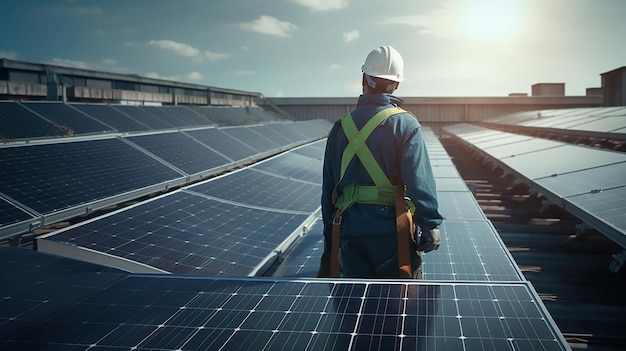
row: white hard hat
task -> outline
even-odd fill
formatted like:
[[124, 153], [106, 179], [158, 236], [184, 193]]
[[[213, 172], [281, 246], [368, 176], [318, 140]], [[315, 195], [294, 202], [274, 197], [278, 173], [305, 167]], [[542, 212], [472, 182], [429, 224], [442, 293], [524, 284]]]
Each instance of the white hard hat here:
[[403, 81], [403, 75], [404, 63], [402, 57], [399, 52], [390, 46], [382, 46], [370, 52], [365, 61], [362, 67], [362, 72], [370, 76], [385, 79], [396, 82], [400, 82]]

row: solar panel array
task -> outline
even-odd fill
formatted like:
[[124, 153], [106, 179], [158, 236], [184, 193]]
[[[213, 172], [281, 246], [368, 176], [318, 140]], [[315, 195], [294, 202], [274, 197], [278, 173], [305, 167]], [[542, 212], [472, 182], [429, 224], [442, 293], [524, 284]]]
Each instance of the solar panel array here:
[[584, 132], [615, 135], [620, 134], [626, 134], [626, 107], [604, 107], [582, 108], [540, 110], [520, 112], [497, 117], [488, 121], [492, 123], [542, 129], [563, 130], [571, 132]]
[[626, 222], [623, 215], [626, 211], [626, 203], [623, 201], [626, 187], [626, 180], [623, 176], [626, 172], [626, 154], [618, 152], [580, 146], [549, 140], [518, 135], [467, 124], [449, 126], [446, 130], [473, 148], [477, 149], [490, 160], [529, 182], [535, 189], [543, 194], [553, 202], [569, 211], [622, 246], [626, 248]]
[[[322, 188], [319, 184], [257, 169], [266, 163], [281, 162], [276, 160], [290, 157], [291, 151], [249, 167], [198, 183], [122, 210], [51, 234], [39, 237], [37, 241], [39, 250], [84, 259], [107, 264], [133, 272], [163, 272], [179, 274], [220, 275], [232, 275], [241, 276], [263, 274], [285, 249], [297, 238], [319, 210], [319, 196]], [[305, 165], [316, 164], [320, 170], [322, 160], [301, 155]]]
[[97, 350], [103, 349], [160, 350], [493, 350], [569, 350], [568, 346], [533, 289], [528, 282], [479, 284], [470, 282], [386, 281], [338, 281], [289, 279], [200, 277], [129, 274], [89, 264], [32, 251], [2, 248], [0, 258], [0, 348], [4, 350], [32, 349]]
[[[0, 101], [0, 137], [9, 140], [31, 139], [78, 135], [87, 135], [117, 132], [121, 133], [171, 129], [216, 126], [213, 122], [201, 114], [186, 106], [146, 106], [72, 103], [52, 102], [26, 102]], [[219, 112], [227, 114], [234, 107], [225, 107]], [[256, 113], [271, 115], [270, 112], [262, 111]], [[274, 121], [279, 119], [274, 115]]]
[[[504, 350], [570, 350], [530, 283], [526, 282], [494, 229], [463, 182], [436, 136], [428, 129], [424, 133], [436, 177], [442, 214], [447, 218], [442, 226], [443, 243], [439, 250], [424, 256], [424, 280], [390, 281], [326, 280], [314, 279], [322, 246], [319, 206], [324, 140], [294, 148], [292, 144], [277, 147], [290, 150], [239, 170], [221, 175], [37, 238], [39, 252], [4, 248], [0, 254], [0, 349], [54, 349], [267, 350], [301, 349], [306, 350], [417, 350]], [[159, 132], [135, 138], [114, 138], [179, 172], [190, 164], [175, 162], [177, 155], [153, 139], [178, 140], [169, 133]], [[263, 135], [264, 128], [221, 128], [211, 135], [199, 129], [178, 132], [230, 159], [245, 156], [247, 149], [221, 150], [207, 142], [213, 135], [236, 146], [237, 137]], [[328, 133], [329, 123], [315, 122], [279, 124], [300, 135]], [[254, 144], [261, 149], [272, 143], [280, 145], [291, 140], [264, 137]], [[193, 149], [198, 146], [186, 141], [184, 149]], [[274, 273], [272, 278], [252, 276]]]
[[[445, 219], [441, 228], [443, 241], [439, 250], [423, 255], [423, 278], [431, 280], [474, 281], [522, 281], [523, 277], [492, 224], [486, 217], [469, 189], [461, 178], [449, 156], [434, 133], [429, 129], [425, 129], [423, 133], [435, 177], [440, 210]], [[322, 224], [319, 220], [311, 228], [306, 237], [296, 244], [292, 251], [286, 254], [284, 260], [274, 273], [274, 276], [289, 277], [315, 277], [323, 249], [323, 240], [319, 240], [322, 230]], [[288, 174], [294, 174], [294, 169], [286, 169], [278, 165], [277, 169], [281, 169]], [[323, 159], [323, 149], [319, 148], [317, 157]], [[300, 168], [306, 171], [306, 166], [300, 161]], [[315, 239], [307, 238], [314, 235]]]
[[[0, 215], [0, 239], [27, 232], [37, 227], [47, 225], [140, 197], [183, 185], [264, 158], [306, 142], [325, 137], [325, 133], [317, 121], [276, 123], [266, 126], [243, 126], [248, 133], [244, 139], [238, 139], [222, 129], [237, 129], [208, 127], [173, 131], [147, 132], [124, 135], [108, 134], [96, 136], [52, 139], [43, 139], [26, 143], [11, 143], [0, 146], [0, 180], [3, 185], [0, 195], [7, 210]], [[289, 138], [272, 139], [275, 128], [281, 131], [299, 124], [305, 125], [300, 132], [293, 132]], [[28, 213], [33, 215], [15, 217], [15, 213]], [[66, 105], [54, 103], [54, 106], [72, 109]], [[113, 109], [99, 104], [98, 108]]]

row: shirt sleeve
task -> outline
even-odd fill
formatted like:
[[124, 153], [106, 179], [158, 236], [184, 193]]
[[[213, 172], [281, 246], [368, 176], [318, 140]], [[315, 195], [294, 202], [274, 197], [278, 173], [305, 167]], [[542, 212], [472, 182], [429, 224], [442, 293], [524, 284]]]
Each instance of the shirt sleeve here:
[[436, 185], [430, 161], [419, 123], [414, 119], [414, 123], [410, 123], [406, 137], [400, 153], [400, 163], [401, 175], [406, 187], [407, 196], [411, 199], [415, 206], [414, 222], [425, 230], [429, 230], [438, 226], [442, 223], [443, 218], [438, 209], [438, 202], [436, 189]]
[[331, 242], [332, 224], [335, 208], [332, 199], [332, 194], [335, 188], [337, 176], [336, 171], [333, 166], [336, 158], [334, 148], [334, 144], [336, 140], [339, 127], [339, 123], [335, 123], [332, 128], [327, 139], [323, 168], [322, 181], [322, 194], [321, 198], [322, 216], [324, 228], [324, 235], [327, 247]]

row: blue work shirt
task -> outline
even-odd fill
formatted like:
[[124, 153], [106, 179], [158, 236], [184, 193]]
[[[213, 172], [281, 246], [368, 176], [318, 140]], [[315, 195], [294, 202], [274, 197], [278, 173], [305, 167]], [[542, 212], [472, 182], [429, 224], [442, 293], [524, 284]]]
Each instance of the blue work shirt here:
[[[411, 113], [401, 113], [390, 117], [373, 131], [365, 143], [392, 184], [397, 185], [400, 177], [406, 186], [406, 194], [415, 204], [414, 222], [425, 231], [441, 225], [442, 217], [438, 211], [438, 205], [435, 182], [430, 162], [421, 131], [421, 125]], [[332, 196], [334, 189], [341, 191], [342, 186], [354, 183], [361, 185], [375, 185], [356, 154], [352, 159], [348, 166], [340, 185], [339, 183], [342, 154], [349, 143], [338, 120], [332, 127], [327, 140], [323, 170], [322, 211], [326, 243], [330, 246], [333, 219], [335, 212]], [[384, 235], [397, 235], [396, 225], [395, 206], [355, 203], [342, 214], [341, 237], [348, 237]], [[398, 106], [402, 101], [391, 94], [364, 94], [359, 97], [357, 107], [350, 113], [356, 126], [360, 130], [377, 112], [390, 107]]]

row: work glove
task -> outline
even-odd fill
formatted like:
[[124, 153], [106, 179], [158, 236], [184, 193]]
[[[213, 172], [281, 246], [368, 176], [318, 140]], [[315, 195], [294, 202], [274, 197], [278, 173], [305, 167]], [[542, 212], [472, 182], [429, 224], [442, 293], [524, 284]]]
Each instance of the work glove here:
[[427, 231], [422, 231], [417, 246], [417, 251], [421, 251], [425, 253], [435, 250], [439, 248], [441, 241], [441, 237], [439, 228], [434, 228]]

